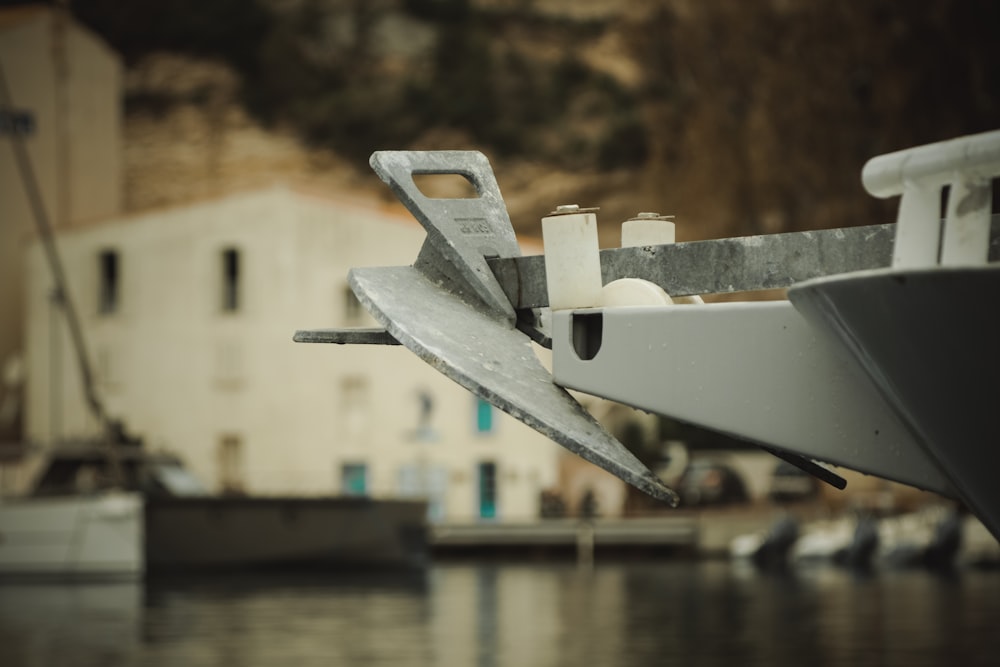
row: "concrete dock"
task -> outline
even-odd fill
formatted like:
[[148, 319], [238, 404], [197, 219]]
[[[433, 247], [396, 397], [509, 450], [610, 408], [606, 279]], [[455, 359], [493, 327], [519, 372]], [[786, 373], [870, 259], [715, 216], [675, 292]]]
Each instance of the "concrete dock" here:
[[633, 553], [666, 552], [708, 557], [726, 555], [731, 540], [736, 536], [768, 528], [780, 514], [779, 509], [770, 506], [694, 511], [678, 510], [654, 516], [630, 518], [550, 519], [521, 523], [485, 523], [439, 524], [431, 527], [430, 540], [433, 553], [441, 556], [498, 554], [503, 555], [567, 553], [585, 556], [596, 552]]
[[[695, 510], [674, 510], [651, 516], [629, 518], [551, 519], [522, 523], [489, 523], [439, 524], [431, 527], [429, 539], [432, 553], [435, 557], [507, 557], [520, 558], [573, 557], [585, 561], [606, 555], [621, 556], [669, 556], [699, 558], [728, 557], [731, 541], [741, 535], [767, 531], [783, 516], [792, 516], [806, 526], [812, 522], [844, 517], [843, 512], [835, 512], [821, 503], [808, 503], [782, 507], [766, 504]], [[961, 561], [1000, 567], [1000, 544], [977, 518], [970, 515], [965, 520]]]

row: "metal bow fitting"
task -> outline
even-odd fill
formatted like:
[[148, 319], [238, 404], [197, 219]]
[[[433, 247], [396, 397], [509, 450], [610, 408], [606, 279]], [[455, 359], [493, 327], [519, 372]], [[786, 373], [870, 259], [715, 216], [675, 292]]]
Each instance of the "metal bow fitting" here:
[[[453, 380], [567, 448], [649, 494], [676, 505], [678, 496], [615, 439], [563, 389], [555, 384], [530, 347], [531, 339], [547, 347], [551, 343], [536, 310], [548, 306], [544, 256], [522, 257], [500, 191], [487, 158], [477, 151], [386, 151], [373, 153], [371, 165], [428, 232], [414, 266], [355, 269], [348, 275], [353, 291], [385, 329], [329, 329], [296, 332], [296, 342], [401, 344]], [[623, 277], [637, 277], [654, 283], [676, 296], [790, 287], [818, 277], [888, 267], [892, 262], [897, 225], [879, 225], [606, 250], [599, 253], [604, 284]], [[468, 199], [428, 199], [413, 182], [414, 174], [458, 174], [470, 180], [479, 196]], [[843, 487], [843, 480], [798, 454], [773, 451], [836, 486]], [[987, 251], [989, 262], [1000, 258], [999, 219], [994, 215]]]
[[[518, 315], [489, 265], [490, 259], [520, 258], [519, 247], [491, 166], [483, 154], [472, 151], [383, 151], [372, 154], [371, 165], [428, 232], [414, 266], [351, 269], [348, 280], [356, 296], [386, 331], [326, 330], [297, 332], [293, 340], [306, 342], [402, 344], [444, 375], [573, 452], [654, 497], [676, 506], [679, 496], [622, 445], [564, 389], [556, 385], [532, 349], [529, 335], [515, 327]], [[414, 174], [459, 174], [474, 184], [478, 197], [466, 199], [434, 199], [426, 197], [413, 182]]]

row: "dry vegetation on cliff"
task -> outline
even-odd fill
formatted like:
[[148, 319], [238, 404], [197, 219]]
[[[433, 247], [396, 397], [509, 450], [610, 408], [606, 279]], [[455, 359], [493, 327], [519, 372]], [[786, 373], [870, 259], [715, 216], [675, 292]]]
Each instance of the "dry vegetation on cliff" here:
[[128, 63], [127, 129], [129, 201], [134, 206], [164, 204], [275, 179], [304, 180], [319, 188], [381, 191], [365, 166], [370, 151], [386, 148], [480, 148], [492, 158], [517, 227], [533, 233], [540, 217], [559, 202], [601, 206], [607, 244], [616, 242], [610, 226], [641, 209], [676, 213], [683, 239], [891, 221], [892, 207], [864, 195], [858, 175], [866, 158], [902, 147], [995, 128], [1000, 120], [1000, 48], [993, 32], [1000, 23], [1000, 4], [976, 0], [843, 3], [835, 0], [651, 0], [570, 2], [563, 0], [217, 0], [211, 3], [182, 0], [124, 5], [107, 0], [78, 0], [73, 11], [124, 53]]

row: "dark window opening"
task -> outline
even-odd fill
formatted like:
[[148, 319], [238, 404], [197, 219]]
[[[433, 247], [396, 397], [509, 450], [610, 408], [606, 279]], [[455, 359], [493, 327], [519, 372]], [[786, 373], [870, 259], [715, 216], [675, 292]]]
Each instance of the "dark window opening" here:
[[238, 249], [229, 248], [222, 251], [222, 310], [226, 312], [233, 312], [238, 310], [240, 305], [240, 257]]
[[99, 313], [104, 314], [112, 314], [118, 310], [119, 302], [120, 278], [120, 263], [117, 251], [111, 250], [104, 250], [99, 253]]

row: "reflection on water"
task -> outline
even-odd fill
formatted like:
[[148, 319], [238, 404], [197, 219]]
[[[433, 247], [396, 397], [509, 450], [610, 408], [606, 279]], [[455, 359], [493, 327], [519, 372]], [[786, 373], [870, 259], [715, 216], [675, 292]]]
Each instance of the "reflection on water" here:
[[733, 664], [784, 665], [994, 665], [1000, 653], [1000, 572], [963, 571], [944, 578], [919, 571], [877, 573], [863, 577], [823, 566], [784, 575], [762, 575], [726, 562], [600, 563], [588, 570], [569, 564], [438, 564], [421, 574], [161, 580], [138, 584], [78, 585], [0, 584], [0, 665], [406, 665], [557, 666]]

